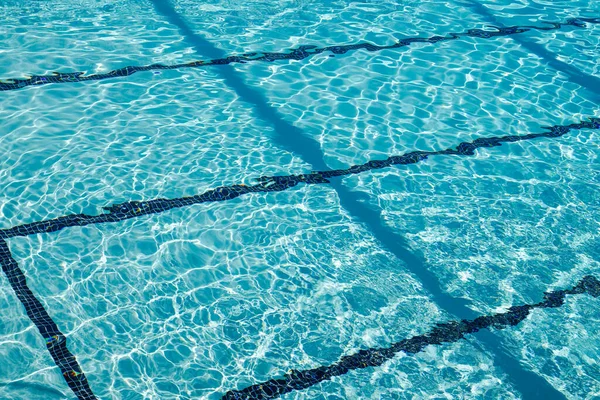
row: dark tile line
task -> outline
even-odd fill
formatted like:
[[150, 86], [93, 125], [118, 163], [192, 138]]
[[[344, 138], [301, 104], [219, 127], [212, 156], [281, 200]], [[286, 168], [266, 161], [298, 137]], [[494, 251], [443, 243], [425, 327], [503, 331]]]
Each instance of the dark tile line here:
[[254, 185], [239, 184], [219, 187], [194, 196], [169, 199], [162, 198], [146, 201], [130, 201], [109, 206], [103, 207], [108, 213], [98, 215], [72, 214], [52, 219], [25, 224], [6, 229], [0, 229], [0, 239], [7, 239], [13, 237], [55, 232], [70, 227], [122, 221], [146, 215], [154, 214], [177, 208], [208, 202], [218, 202], [231, 200], [248, 193], [271, 192], [278, 192], [286, 190], [301, 184], [331, 184], [330, 178], [345, 176], [398, 165], [414, 164], [436, 155], [453, 155], [470, 156], [475, 154], [475, 150], [479, 148], [496, 147], [504, 143], [512, 143], [540, 138], [559, 138], [572, 130], [587, 129], [600, 129], [600, 118], [589, 118], [588, 121], [566, 125], [557, 125], [549, 127], [542, 127], [548, 131], [523, 135], [511, 135], [476, 139], [470, 142], [462, 142], [455, 148], [436, 151], [414, 151], [402, 155], [392, 156], [384, 160], [374, 160], [345, 169], [315, 171], [305, 174], [281, 176], [263, 176], [257, 179], [258, 183]]
[[533, 309], [558, 308], [564, 304], [566, 295], [577, 295], [586, 293], [596, 298], [600, 296], [600, 281], [593, 276], [585, 276], [577, 285], [569, 289], [549, 292], [544, 293], [542, 302], [511, 307], [507, 312], [484, 316], [480, 316], [471, 320], [465, 320], [453, 321], [437, 324], [429, 333], [402, 340], [386, 348], [370, 348], [351, 355], [342, 357], [337, 363], [307, 370], [293, 370], [279, 379], [273, 379], [238, 390], [229, 391], [221, 398], [227, 400], [249, 400], [272, 399], [293, 391], [305, 389], [336, 376], [340, 376], [354, 370], [380, 366], [393, 358], [400, 352], [408, 354], [415, 354], [421, 352], [427, 345], [440, 345], [444, 343], [454, 343], [464, 338], [468, 334], [472, 334], [484, 329], [493, 328], [499, 330], [516, 325], [526, 319]]
[[60, 370], [67, 384], [79, 400], [97, 400], [90, 387], [86, 377], [74, 356], [67, 347], [67, 339], [62, 333], [43, 306], [28, 287], [25, 276], [14, 259], [5, 240], [0, 239], [0, 262], [2, 269], [18, 299], [24, 307], [29, 318], [37, 328], [45, 340], [47, 348], [53, 360]]
[[552, 25], [548, 27], [528, 25], [521, 26], [503, 27], [491, 26], [494, 30], [471, 29], [461, 33], [450, 33], [445, 36], [417, 37], [402, 39], [391, 45], [381, 46], [366, 42], [347, 45], [337, 45], [322, 47], [307, 45], [281, 52], [255, 52], [229, 56], [205, 61], [201, 60], [171, 65], [155, 64], [140, 66], [128, 66], [105, 73], [86, 75], [82, 72], [73, 72], [67, 73], [55, 72], [49, 75], [33, 75], [26, 78], [14, 78], [0, 81], [0, 91], [16, 90], [29, 86], [39, 86], [48, 84], [93, 81], [129, 76], [141, 71], [165, 70], [187, 68], [196, 68], [237, 63], [260, 62], [271, 62], [279, 60], [302, 60], [317, 54], [328, 52], [338, 55], [357, 50], [362, 49], [372, 52], [399, 48], [411, 45], [413, 43], [435, 43], [469, 37], [488, 39], [526, 32], [530, 30], [545, 31], [556, 30], [565, 26], [586, 27], [585, 23], [600, 23], [600, 17], [594, 18], [574, 18], [568, 19], [564, 22], [542, 22]]

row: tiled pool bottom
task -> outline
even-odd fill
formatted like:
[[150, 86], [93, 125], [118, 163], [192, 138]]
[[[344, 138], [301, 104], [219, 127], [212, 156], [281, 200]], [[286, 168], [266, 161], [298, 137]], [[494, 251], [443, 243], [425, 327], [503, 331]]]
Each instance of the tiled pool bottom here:
[[[547, 132], [517, 136], [490, 137], [458, 145], [456, 149], [449, 149], [435, 152], [414, 152], [341, 170], [320, 171], [304, 174], [277, 177], [261, 178], [259, 183], [253, 186], [240, 185], [218, 188], [200, 195], [179, 199], [160, 199], [143, 202], [133, 202], [107, 207], [109, 213], [92, 216], [83, 214], [66, 216], [47, 221], [23, 225], [0, 231], [0, 236], [5, 239], [21, 236], [30, 236], [60, 231], [66, 228], [121, 221], [205, 202], [213, 203], [232, 200], [244, 194], [266, 192], [278, 192], [293, 188], [299, 184], [328, 184], [330, 179], [346, 175], [364, 173], [374, 169], [388, 168], [394, 165], [413, 164], [436, 155], [473, 155], [478, 147], [494, 147], [506, 143], [545, 138], [559, 138], [574, 129], [600, 129], [600, 119], [593, 118], [580, 123], [547, 128]], [[250, 399], [271, 398], [296, 390], [301, 390], [333, 377], [345, 374], [351, 370], [381, 365], [401, 351], [408, 354], [420, 352], [427, 345], [458, 341], [466, 334], [490, 327], [497, 329], [516, 325], [528, 316], [531, 310], [537, 308], [559, 307], [563, 304], [565, 294], [589, 293], [597, 297], [596, 278], [586, 277], [572, 289], [546, 294], [544, 302], [512, 307], [509, 312], [479, 317], [470, 321], [465, 320], [439, 325], [428, 334], [415, 336], [386, 348], [376, 347], [343, 357], [340, 362], [327, 366], [291, 373], [282, 378], [251, 386], [241, 390], [227, 392], [224, 398], [246, 398]], [[66, 381], [78, 398], [95, 399], [85, 375], [66, 345], [66, 338], [27, 286], [24, 276], [11, 254], [7, 245], [3, 241], [0, 258], [4, 272], [27, 313], [40, 332], [53, 359], [60, 369]], [[157, 315], [156, 319], [164, 319], [169, 315]]]
[[[483, 166], [482, 153], [493, 159], [498, 149], [476, 149], [501, 146], [503, 155], [515, 150], [523, 156], [516, 142], [552, 141], [598, 129], [598, 118], [532, 131], [507, 132], [451, 141], [453, 148], [420, 143], [411, 151], [395, 152], [377, 150], [386, 157], [363, 155], [367, 162], [334, 161], [344, 168], [328, 169], [321, 146], [277, 113], [262, 95], [225, 66], [219, 73], [235, 94], [246, 101], [273, 130], [272, 141], [316, 170], [296, 161], [292, 167], [270, 169], [261, 180], [248, 180], [243, 170], [239, 181], [226, 174], [227, 183], [215, 179], [208, 191], [189, 190], [171, 197], [142, 195], [143, 201], [107, 200], [104, 215], [88, 205], [83, 213], [76, 199], [63, 210], [78, 210], [59, 218], [61, 207], [50, 207], [51, 216], [39, 218], [20, 212], [15, 227], [2, 230], [2, 267], [43, 338], [31, 338], [31, 329], [23, 328], [24, 343], [46, 347], [76, 395], [83, 398], [114, 398], [220, 398], [268, 398], [292, 391], [289, 396], [344, 398], [403, 397], [403, 390], [416, 396], [464, 396], [464, 387], [471, 387], [470, 396], [496, 398], [561, 398], [563, 393], [585, 393], [586, 387], [569, 388], [558, 377], [572, 376], [580, 347], [573, 335], [563, 339], [572, 353], [543, 341], [547, 363], [539, 369], [530, 353], [518, 357], [521, 347], [509, 338], [535, 336], [547, 327], [564, 325], [573, 333], [573, 319], [584, 322], [583, 330], [593, 331], [595, 322], [588, 310], [597, 295], [597, 282], [589, 270], [565, 268], [559, 284], [553, 276], [514, 295], [509, 311], [478, 295], [468, 307], [445, 292], [444, 272], [434, 271], [409, 250], [405, 240], [381, 219], [380, 213], [365, 205], [364, 196], [344, 187], [340, 177], [351, 176], [354, 181], [394, 168], [405, 170], [439, 159], [463, 158]], [[341, 55], [352, 50], [389, 51], [390, 46], [352, 45], [300, 48], [289, 53], [268, 53], [240, 58], [221, 57], [215, 48], [192, 32], [167, 3], [155, 2], [156, 11], [178, 28], [204, 59], [216, 58], [216, 62], [191, 62], [178, 67], [194, 67], [258, 61], [301, 60], [326, 52]], [[509, 28], [464, 30], [464, 34], [407, 39], [396, 47], [418, 42], [436, 45], [463, 37], [473, 40], [522, 35], [525, 29]], [[11, 83], [5, 89], [37, 90], [33, 86], [50, 83], [77, 84], [84, 75], [73, 73], [29, 78]], [[88, 75], [89, 80], [129, 79], [134, 72], [169, 68], [148, 63], [148, 67], [117, 69], [114, 73]], [[481, 333], [459, 338], [483, 328], [503, 328], [519, 324], [524, 318], [540, 320], [540, 315], [549, 316], [535, 326], [526, 321], [487, 340]], [[65, 385], [51, 378], [48, 385], [38, 385], [40, 398], [66, 396], [47, 388]], [[84, 366], [76, 365], [56, 324], [42, 311], [42, 302], [69, 338], [68, 346]], [[566, 28], [581, 27], [598, 19], [568, 19]], [[431, 229], [417, 236], [425, 242], [441, 240]], [[579, 364], [577, 374], [593, 377], [588, 365]], [[29, 278], [29, 292], [18, 269], [19, 263]], [[566, 27], [558, 23], [533, 29], [554, 30]], [[560, 67], [578, 83], [576, 71]], [[502, 358], [502, 346], [510, 348], [512, 356]], [[565, 121], [566, 108], [561, 110], [555, 121]], [[31, 374], [8, 375], [18, 382]], [[531, 312], [535, 308], [558, 308], [556, 315], [549, 310]], [[462, 289], [478, 290], [477, 285], [466, 283]], [[514, 287], [503, 287], [503, 293], [515, 293]], [[347, 382], [365, 382], [364, 389]], [[496, 349], [489, 344], [504, 338]], [[50, 366], [51, 359], [34, 365]], [[408, 362], [405, 355], [420, 353]], [[489, 173], [485, 166], [473, 170]], [[87, 373], [91, 388], [87, 384], [82, 369]], [[465, 271], [465, 283], [473, 278]], [[591, 382], [587, 394], [596, 390]], [[587, 293], [592, 296], [566, 296]]]

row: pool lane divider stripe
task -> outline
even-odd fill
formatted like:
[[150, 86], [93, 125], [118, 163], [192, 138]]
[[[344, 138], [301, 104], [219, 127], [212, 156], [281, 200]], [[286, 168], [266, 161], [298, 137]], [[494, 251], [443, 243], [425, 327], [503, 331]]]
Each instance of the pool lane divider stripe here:
[[79, 400], [97, 400], [90, 387], [86, 377], [74, 356], [67, 347], [67, 339], [59, 329], [46, 310], [27, 285], [26, 277], [13, 257], [5, 240], [0, 239], [0, 262], [2, 269], [18, 299], [24, 307], [29, 318], [37, 328], [46, 342], [47, 349], [55, 363], [59, 368], [67, 384]]
[[421, 352], [427, 345], [440, 345], [444, 343], [454, 343], [464, 338], [468, 334], [472, 334], [484, 329], [493, 328], [499, 330], [516, 325], [526, 319], [533, 309], [558, 308], [564, 304], [566, 295], [577, 295], [586, 293], [596, 298], [600, 296], [600, 281], [593, 276], [584, 276], [577, 285], [569, 289], [549, 292], [544, 293], [543, 301], [537, 303], [511, 307], [507, 312], [478, 317], [471, 320], [450, 321], [438, 324], [427, 333], [397, 342], [386, 348], [370, 348], [351, 355], [342, 357], [338, 362], [330, 365], [306, 370], [293, 370], [279, 379], [273, 379], [238, 390], [229, 391], [221, 399], [226, 400], [253, 400], [272, 399], [293, 391], [302, 390], [334, 377], [343, 375], [353, 370], [379, 366], [395, 357], [398, 353], [415, 354]]
[[38, 86], [50, 84], [95, 81], [120, 77], [130, 76], [137, 72], [192, 68], [200, 68], [218, 65], [226, 65], [235, 63], [270, 62], [281, 60], [302, 60], [326, 52], [339, 55], [362, 49], [372, 52], [401, 48], [416, 43], [427, 43], [431, 44], [468, 37], [487, 39], [518, 34], [531, 30], [544, 31], [558, 30], [565, 26], [571, 26], [585, 28], [587, 23], [594, 24], [600, 23], [600, 17], [593, 18], [571, 18], [563, 22], [542, 22], [551, 26], [539, 26], [529, 25], [505, 27], [489, 26], [492, 30], [470, 29], [462, 33], [450, 33], [445, 36], [415, 37], [402, 39], [391, 45], [385, 45], [381, 46], [366, 42], [354, 44], [319, 47], [312, 45], [306, 45], [283, 52], [253, 52], [205, 61], [201, 60], [171, 65], [155, 64], [143, 66], [128, 66], [105, 73], [86, 75], [82, 72], [73, 72], [67, 73], [55, 72], [49, 75], [32, 75], [27, 78], [15, 78], [0, 81], [0, 91], [17, 90], [29, 86]]
[[220, 202], [234, 199], [244, 194], [264, 192], [278, 192], [286, 190], [301, 184], [324, 184], [331, 183], [329, 178], [351, 175], [392, 166], [413, 164], [426, 160], [429, 156], [450, 155], [470, 156], [474, 155], [476, 149], [499, 146], [503, 143], [512, 143], [540, 138], [558, 138], [568, 133], [572, 130], [589, 129], [600, 129], [600, 118], [588, 118], [588, 120], [568, 125], [557, 125], [549, 127], [542, 127], [547, 131], [522, 135], [511, 135], [476, 139], [470, 142], [462, 142], [455, 148], [437, 151], [414, 151], [402, 155], [392, 156], [384, 160], [374, 160], [345, 169], [316, 171], [304, 174], [281, 176], [264, 176], [257, 179], [258, 184], [252, 185], [239, 184], [219, 187], [194, 196], [168, 199], [163, 198], [145, 201], [130, 201], [109, 206], [104, 208], [107, 213], [97, 215], [77, 214], [72, 214], [51, 219], [19, 225], [14, 227], [0, 230], [0, 239], [55, 232], [70, 227], [122, 221], [146, 215], [154, 214], [177, 208], [208, 202]]

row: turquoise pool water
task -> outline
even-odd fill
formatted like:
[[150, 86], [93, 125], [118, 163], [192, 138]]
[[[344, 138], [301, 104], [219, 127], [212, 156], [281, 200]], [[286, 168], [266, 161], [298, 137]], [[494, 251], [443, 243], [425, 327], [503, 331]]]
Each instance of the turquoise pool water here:
[[[513, 306], [539, 304], [545, 292], [573, 288], [585, 275], [600, 278], [600, 120], [600, 85], [600, 19], [600, 3], [585, 1], [254, 1], [5, 1], [0, 4], [0, 154], [0, 241], [0, 260], [4, 273], [0, 280], [0, 399], [171, 399], [270, 398], [265, 391], [243, 392], [246, 388], [339, 362], [361, 350], [387, 348], [406, 339], [427, 335], [437, 324], [505, 313]], [[359, 362], [336, 376], [281, 394], [283, 399], [526, 399], [545, 398], [592, 399], [600, 397], [600, 300], [588, 293], [567, 296], [561, 306], [537, 306], [521, 321], [431, 344], [415, 352], [398, 351], [389, 360], [365, 368]], [[571, 125], [567, 133], [503, 141], [502, 146], [477, 145], [473, 152], [440, 153], [480, 138], [503, 138], [558, 131]], [[122, 72], [124, 67], [170, 66], [250, 54], [227, 65], [196, 65]], [[417, 151], [438, 153], [373, 168], [348, 168]], [[268, 61], [260, 58], [266, 53], [289, 54], [302, 46], [310, 53]], [[529, 28], [490, 37], [491, 26]], [[453, 38], [394, 47], [401, 39]], [[77, 358], [78, 367], [61, 365], [66, 348]], [[262, 177], [293, 176], [283, 183], [256, 183]], [[50, 318], [62, 333], [47, 335]], [[170, 206], [152, 199], [187, 199]], [[27, 277], [27, 287], [14, 275], [17, 267]], [[53, 71], [86, 73], [78, 76], [51, 75]], [[378, 48], [343, 47], [367, 42]], [[331, 170], [346, 170], [337, 177], [324, 177]], [[226, 197], [231, 187], [244, 195]]]

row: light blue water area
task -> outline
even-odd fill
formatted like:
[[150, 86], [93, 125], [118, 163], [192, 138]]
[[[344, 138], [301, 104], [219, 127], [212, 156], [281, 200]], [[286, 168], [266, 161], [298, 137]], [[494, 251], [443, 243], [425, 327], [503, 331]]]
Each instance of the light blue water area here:
[[[423, 162], [334, 179], [331, 185], [299, 185], [284, 192], [248, 194], [229, 201], [202, 204], [124, 221], [9, 239], [10, 250], [28, 278], [28, 285], [66, 336], [96, 395], [101, 399], [219, 399], [225, 392], [283, 376], [286, 372], [325, 366], [361, 349], [381, 347], [428, 331], [438, 322], [506, 311], [510, 306], [541, 301], [543, 291], [566, 288], [588, 273], [600, 277], [600, 131], [574, 130], [559, 138], [544, 138], [477, 150], [473, 157], [434, 156]], [[540, 132], [542, 126], [572, 124], [599, 115], [600, 24], [485, 39], [473, 37], [375, 52], [361, 50], [333, 56], [328, 52], [303, 59], [145, 72], [101, 81], [53, 84], [0, 93], [0, 229], [74, 213], [100, 214], [103, 206], [129, 201], [190, 196], [224, 185], [251, 184], [260, 176], [299, 174], [325, 168], [342, 168], [415, 150], [437, 151], [477, 138]], [[365, 42], [386, 45], [407, 37], [428, 37], [496, 25], [542, 25], [543, 21], [565, 22], [570, 17], [600, 17], [599, 3], [586, 1], [286, 1], [8, 1], [0, 4], [0, 79], [80, 71], [93, 75], [128, 66], [181, 63], [252, 52], [280, 52], [303, 45], [328, 46]], [[356, 370], [306, 389], [285, 394], [284, 399], [536, 398], [535, 385], [546, 398], [593, 399], [600, 395], [598, 299], [581, 295], [558, 309], [536, 310], [519, 326], [425, 349], [417, 355], [401, 354], [382, 366]], [[0, 283], [0, 399], [60, 399], [73, 397], [40, 336], [3, 276]]]

